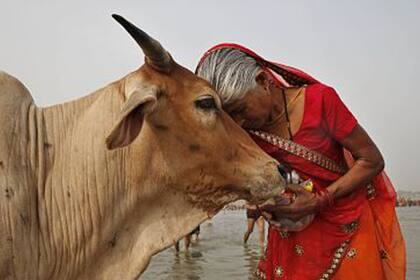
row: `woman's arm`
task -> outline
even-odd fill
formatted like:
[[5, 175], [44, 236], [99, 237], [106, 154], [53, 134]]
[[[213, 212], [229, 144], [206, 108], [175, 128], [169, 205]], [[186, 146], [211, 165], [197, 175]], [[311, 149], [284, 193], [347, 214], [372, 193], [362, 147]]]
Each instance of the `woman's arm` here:
[[348, 171], [348, 172], [328, 187], [327, 190], [332, 196], [334, 200], [350, 194], [356, 189], [361, 186], [366, 186], [377, 174], [383, 170], [384, 166], [384, 160], [378, 148], [363, 128], [359, 125], [357, 125], [348, 136], [341, 141], [341, 143], [352, 155], [355, 160], [354, 164]]
[[[384, 163], [382, 155], [374, 143], [364, 129], [360, 125], [356, 125], [352, 132], [340, 142], [352, 155], [355, 160], [354, 165], [342, 177], [337, 180], [326, 189], [333, 201], [341, 198], [350, 194], [360, 187], [365, 186], [384, 168]], [[260, 207], [261, 210], [271, 212], [277, 217], [286, 217], [294, 220], [298, 220], [306, 215], [316, 213], [325, 201], [325, 199], [319, 195], [315, 195], [306, 191], [301, 186], [292, 185], [287, 188], [296, 194], [295, 200], [290, 205], [282, 206], [278, 204], [274, 205], [265, 205]]]

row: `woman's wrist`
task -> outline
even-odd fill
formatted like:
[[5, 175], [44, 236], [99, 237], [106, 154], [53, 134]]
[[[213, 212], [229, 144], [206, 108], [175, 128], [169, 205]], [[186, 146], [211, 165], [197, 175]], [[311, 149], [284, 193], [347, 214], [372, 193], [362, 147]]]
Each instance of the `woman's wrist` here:
[[318, 191], [318, 192], [316, 196], [317, 200], [317, 204], [316, 207], [318, 211], [333, 206], [334, 202], [334, 199], [332, 194], [329, 190], [328, 188]]

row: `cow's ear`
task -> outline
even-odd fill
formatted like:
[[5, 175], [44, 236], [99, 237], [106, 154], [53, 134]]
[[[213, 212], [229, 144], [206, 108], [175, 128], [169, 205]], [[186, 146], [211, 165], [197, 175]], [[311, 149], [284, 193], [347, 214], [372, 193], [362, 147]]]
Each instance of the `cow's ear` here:
[[120, 148], [129, 145], [138, 135], [142, 126], [144, 116], [153, 111], [156, 106], [157, 99], [156, 96], [156, 90], [152, 88], [137, 90], [133, 92], [125, 103], [121, 111], [117, 121], [110, 133], [106, 139], [106, 147], [111, 150], [116, 148]]

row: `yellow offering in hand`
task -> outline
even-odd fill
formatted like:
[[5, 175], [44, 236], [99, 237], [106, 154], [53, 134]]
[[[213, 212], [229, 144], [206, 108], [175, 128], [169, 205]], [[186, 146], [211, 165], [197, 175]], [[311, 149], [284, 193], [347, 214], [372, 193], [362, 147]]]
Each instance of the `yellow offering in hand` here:
[[313, 180], [308, 179], [310, 180], [307, 180], [303, 182], [300, 184], [305, 190], [309, 192], [313, 192], [314, 188], [312, 181]]

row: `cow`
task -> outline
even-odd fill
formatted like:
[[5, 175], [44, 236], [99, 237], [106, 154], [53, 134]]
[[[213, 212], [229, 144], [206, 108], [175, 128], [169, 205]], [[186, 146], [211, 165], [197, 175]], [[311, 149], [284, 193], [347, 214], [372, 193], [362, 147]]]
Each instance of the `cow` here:
[[209, 84], [175, 62], [169, 53], [154, 39], [119, 15], [113, 15], [141, 47], [145, 55], [145, 63], [137, 70], [81, 99], [45, 108], [37, 107], [29, 92], [21, 82], [3, 71], [0, 75], [0, 279], [135, 279], [145, 270], [153, 255], [170, 246], [202, 222], [216, 214], [225, 205], [241, 198], [260, 204], [284, 189], [284, 181], [277, 171], [277, 162], [263, 152], [244, 131], [223, 111], [219, 97]]

